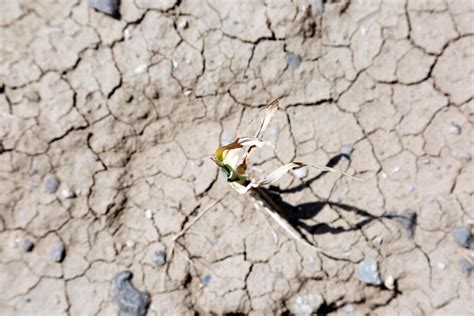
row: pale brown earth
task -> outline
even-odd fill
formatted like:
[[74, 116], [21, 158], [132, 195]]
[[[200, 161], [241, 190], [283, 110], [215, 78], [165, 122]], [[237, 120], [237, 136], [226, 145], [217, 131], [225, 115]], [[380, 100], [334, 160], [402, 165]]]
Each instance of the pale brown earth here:
[[[459, 259], [473, 260], [473, 252], [458, 246], [451, 234], [452, 227], [473, 225], [473, 176], [474, 50], [473, 2], [469, 0], [399, 1], [332, 1], [320, 13], [313, 1], [168, 1], [122, 0], [119, 21], [89, 8], [87, 1], [0, 1], [0, 315], [114, 315], [118, 308], [111, 294], [115, 273], [128, 269], [134, 273], [133, 285], [152, 296], [148, 315], [175, 315], [199, 313], [294, 314], [319, 313], [393, 315], [467, 315], [474, 310], [473, 277], [462, 274]], [[257, 172], [265, 172], [293, 160], [324, 165], [343, 150], [353, 149], [350, 160], [342, 158], [334, 167], [366, 180], [359, 182], [332, 172], [305, 183], [320, 173], [312, 168], [303, 180], [290, 174], [279, 183], [280, 189], [298, 188], [280, 195], [291, 206], [320, 202], [303, 220], [309, 227], [318, 224], [309, 237], [339, 259], [331, 259], [290, 238], [246, 197], [231, 191], [209, 157], [219, 145], [253, 132], [258, 124], [257, 115], [270, 98], [279, 98], [281, 107], [264, 137], [275, 145], [252, 157]], [[171, 239], [194, 216], [228, 192], [228, 196], [186, 234], [168, 266], [154, 267], [152, 260], [155, 250], [169, 250]], [[393, 286], [374, 286], [361, 283], [355, 274], [358, 261], [376, 259], [383, 280], [395, 279]], [[408, 208], [417, 213], [417, 224], [412, 239], [398, 222], [381, 216], [389, 212], [401, 213]], [[66, 255], [62, 263], [52, 261], [51, 249], [59, 242], [65, 243]], [[46, 193], [46, 182], [56, 176], [61, 182], [56, 193]], [[25, 238], [36, 245], [30, 253], [21, 249]]]

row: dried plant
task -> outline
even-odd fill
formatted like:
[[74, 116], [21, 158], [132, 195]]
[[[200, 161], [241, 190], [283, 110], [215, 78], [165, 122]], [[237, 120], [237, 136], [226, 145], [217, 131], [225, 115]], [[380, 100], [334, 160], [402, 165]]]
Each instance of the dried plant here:
[[[240, 137], [229, 144], [219, 147], [211, 158], [222, 171], [231, 187], [240, 194], [249, 194], [254, 201], [257, 208], [262, 209], [281, 226], [288, 235], [298, 241], [319, 251], [323, 250], [309, 242], [299, 230], [292, 226], [282, 209], [274, 202], [270, 196], [262, 187], [276, 182], [280, 179], [288, 172], [306, 166], [312, 167], [324, 171], [337, 172], [352, 178], [360, 180], [346, 173], [325, 166], [321, 166], [299, 162], [291, 162], [281, 166], [267, 175], [262, 177], [252, 178], [247, 174], [248, 159], [253, 150], [260, 148], [268, 144], [262, 140], [262, 134], [266, 129], [277, 110], [279, 105], [278, 100], [274, 100], [265, 106], [265, 112], [258, 129], [254, 136]], [[223, 199], [220, 199], [209, 206], [183, 229], [174, 239], [172, 249], [175, 241], [183, 235], [188, 229], [217, 203]]]

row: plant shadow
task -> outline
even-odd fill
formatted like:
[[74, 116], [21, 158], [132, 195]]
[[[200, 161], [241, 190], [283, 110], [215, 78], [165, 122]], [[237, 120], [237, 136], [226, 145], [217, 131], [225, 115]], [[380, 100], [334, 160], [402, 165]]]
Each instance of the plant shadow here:
[[[261, 189], [265, 193], [279, 209], [282, 214], [289, 223], [299, 230], [304, 230], [313, 235], [324, 234], [328, 233], [333, 234], [338, 234], [352, 231], [359, 230], [374, 220], [380, 220], [384, 218], [394, 220], [400, 223], [405, 229], [409, 236], [413, 235], [413, 231], [416, 219], [416, 217], [410, 214], [411, 218], [409, 220], [405, 214], [388, 213], [378, 216], [373, 214], [366, 210], [353, 205], [329, 200], [317, 201], [293, 205], [286, 202], [282, 199], [282, 194], [289, 193], [295, 193], [308, 188], [312, 183], [325, 175], [329, 171], [323, 171], [306, 181], [292, 188], [286, 189], [281, 189], [272, 185], [267, 189]], [[361, 220], [347, 229], [347, 227], [330, 225], [325, 223], [320, 223], [312, 225], [307, 224], [304, 220], [312, 219], [318, 215], [326, 205], [344, 212], [355, 213]], [[350, 157], [345, 154], [340, 154], [331, 158], [325, 166], [333, 168], [343, 159], [348, 159], [350, 164]]]

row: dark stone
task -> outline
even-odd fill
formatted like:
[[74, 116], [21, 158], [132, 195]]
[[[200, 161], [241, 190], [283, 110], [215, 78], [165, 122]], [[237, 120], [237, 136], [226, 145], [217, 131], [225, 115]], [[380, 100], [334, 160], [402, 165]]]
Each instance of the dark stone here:
[[59, 178], [58, 178], [55, 176], [51, 176], [47, 178], [45, 182], [45, 191], [50, 194], [54, 194], [57, 190], [59, 188], [60, 182]]
[[118, 273], [115, 278], [115, 282], [113, 291], [114, 295], [116, 301], [119, 306], [119, 316], [145, 316], [147, 312], [148, 308], [150, 304], [150, 294], [146, 292], [142, 292], [136, 289], [131, 282], [133, 275], [131, 271], [124, 270]]
[[471, 232], [468, 228], [464, 227], [455, 227], [451, 232], [453, 237], [459, 245], [465, 248], [472, 249], [474, 250], [474, 239], [472, 236]]
[[160, 250], [154, 252], [153, 255], [152, 261], [155, 266], [155, 267], [159, 267], [163, 266], [166, 262], [166, 260], [167, 256], [165, 251]]
[[26, 252], [31, 252], [34, 248], [34, 243], [32, 241], [25, 239], [24, 241], [23, 239], [22, 245], [22, 249]]
[[66, 253], [64, 244], [62, 243], [57, 243], [51, 248], [50, 255], [51, 259], [54, 261], [59, 263], [63, 261], [65, 257]]
[[120, 4], [120, 0], [89, 0], [89, 6], [95, 9], [96, 10], [111, 16], [115, 18], [120, 18], [120, 14], [119, 10]]
[[459, 261], [459, 266], [463, 274], [467, 277], [469, 277], [472, 272], [474, 268], [473, 263], [469, 260], [465, 258], [461, 258]]

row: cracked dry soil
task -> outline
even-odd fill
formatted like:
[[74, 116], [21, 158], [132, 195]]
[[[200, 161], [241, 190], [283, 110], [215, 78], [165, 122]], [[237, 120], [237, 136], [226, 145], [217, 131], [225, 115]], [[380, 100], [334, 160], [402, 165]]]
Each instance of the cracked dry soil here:
[[[91, 9], [86, 1], [0, 1], [0, 315], [114, 315], [119, 311], [113, 295], [113, 280], [120, 271], [133, 271], [132, 285], [150, 295], [149, 315], [178, 315], [240, 313], [256, 315], [284, 314], [467, 315], [474, 310], [472, 265], [474, 253], [457, 243], [468, 243], [473, 226], [473, 176], [474, 50], [473, 2], [469, 0], [404, 1], [400, 0], [340, 1], [261, 1], [122, 0], [119, 20]], [[164, 256], [174, 235], [200, 211], [230, 191], [208, 156], [221, 144], [254, 131], [256, 116], [271, 98], [279, 98], [281, 106], [264, 138], [276, 144], [253, 157], [255, 172], [266, 172], [291, 160], [330, 165], [366, 180], [360, 183], [334, 173], [321, 174], [312, 169], [287, 175], [274, 191], [301, 232], [339, 259], [328, 258], [291, 239], [246, 197], [232, 192], [186, 233], [172, 259]]]

